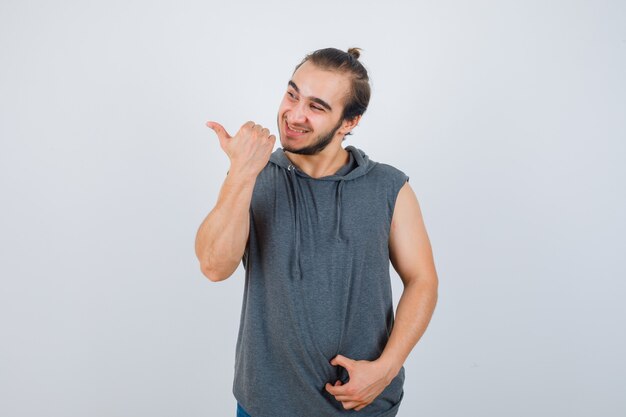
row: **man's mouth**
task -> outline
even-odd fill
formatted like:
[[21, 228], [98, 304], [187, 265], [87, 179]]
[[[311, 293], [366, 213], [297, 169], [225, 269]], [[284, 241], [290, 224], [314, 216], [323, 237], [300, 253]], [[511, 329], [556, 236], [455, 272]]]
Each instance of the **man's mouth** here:
[[286, 132], [288, 136], [301, 136], [309, 132], [309, 130], [308, 129], [304, 129], [292, 126], [285, 120], [285, 126]]

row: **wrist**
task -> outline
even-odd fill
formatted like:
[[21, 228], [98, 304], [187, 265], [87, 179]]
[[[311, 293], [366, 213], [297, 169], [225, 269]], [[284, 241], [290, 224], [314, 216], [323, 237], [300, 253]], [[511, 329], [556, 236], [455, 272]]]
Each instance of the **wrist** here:
[[231, 165], [228, 171], [228, 177], [238, 182], [242, 182], [247, 183], [251, 182], [254, 183], [259, 173], [251, 170], [245, 167], [235, 166], [236, 165]]
[[402, 366], [402, 364], [395, 360], [391, 356], [382, 354], [376, 362], [379, 362], [385, 371], [388, 384], [397, 376]]

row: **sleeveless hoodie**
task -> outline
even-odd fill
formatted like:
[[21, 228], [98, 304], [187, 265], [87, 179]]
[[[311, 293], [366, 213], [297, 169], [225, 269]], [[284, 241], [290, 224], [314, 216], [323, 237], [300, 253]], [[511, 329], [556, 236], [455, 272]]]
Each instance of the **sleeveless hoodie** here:
[[[339, 379], [346, 384], [350, 377], [343, 367], [330, 365], [330, 360], [339, 354], [355, 360], [375, 360], [380, 356], [390, 335], [394, 320], [390, 277], [388, 244], [391, 222], [397, 194], [409, 177], [401, 171], [389, 165], [372, 161], [363, 151], [353, 146], [346, 146], [351, 160], [335, 174], [315, 179], [294, 166], [281, 148], [274, 150], [266, 166], [257, 177], [251, 201], [249, 237], [242, 260], [246, 271], [240, 323], [236, 347], [233, 395], [251, 417], [334, 417], [354, 414], [355, 410], [347, 410], [324, 388], [327, 382], [333, 384]], [[397, 414], [403, 395], [404, 371], [403, 366], [397, 376], [372, 403], [357, 413], [364, 417], [391, 417]]]

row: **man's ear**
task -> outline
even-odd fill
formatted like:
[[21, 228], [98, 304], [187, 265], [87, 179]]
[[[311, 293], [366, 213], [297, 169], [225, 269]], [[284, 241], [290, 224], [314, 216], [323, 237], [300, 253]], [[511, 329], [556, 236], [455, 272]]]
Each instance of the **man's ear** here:
[[363, 115], [358, 115], [360, 116], [355, 116], [354, 118], [346, 120], [344, 120], [340, 129], [340, 133], [344, 135], [348, 134], [349, 132], [357, 126], [362, 116]]

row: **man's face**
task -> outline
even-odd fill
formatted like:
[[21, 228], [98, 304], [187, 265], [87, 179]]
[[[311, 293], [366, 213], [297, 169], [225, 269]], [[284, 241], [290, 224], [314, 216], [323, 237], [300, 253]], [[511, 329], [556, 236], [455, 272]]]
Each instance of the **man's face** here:
[[344, 102], [350, 87], [350, 81], [347, 75], [338, 72], [323, 70], [308, 61], [296, 70], [288, 84], [287, 89], [278, 111], [278, 127], [281, 145], [285, 150], [296, 154], [313, 155], [321, 151], [336, 138], [340, 141], [348, 130], [342, 129], [347, 124], [341, 118], [344, 107]]

